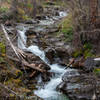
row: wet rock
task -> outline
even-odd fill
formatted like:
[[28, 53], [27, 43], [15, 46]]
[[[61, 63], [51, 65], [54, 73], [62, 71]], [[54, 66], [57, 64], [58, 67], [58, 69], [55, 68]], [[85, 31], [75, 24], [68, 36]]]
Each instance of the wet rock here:
[[50, 62], [51, 63], [58, 63], [62, 65], [66, 65], [68, 63], [69, 55], [66, 50], [67, 49], [59, 48], [55, 47], [57, 48], [49, 48], [45, 49], [46, 56]]
[[40, 16], [42, 15], [37, 15], [35, 18], [39, 20], [45, 20], [46, 18], [46, 16], [44, 15]]
[[27, 36], [30, 35], [37, 35], [37, 34], [34, 30], [30, 28], [30, 29], [25, 32], [25, 33]]
[[54, 62], [55, 54], [55, 50], [52, 48], [47, 48], [45, 51], [46, 56], [50, 63], [53, 63]]
[[51, 76], [52, 78], [52, 73], [50, 72], [46, 72], [48, 73], [45, 73], [41, 75], [42, 79], [43, 82], [47, 82], [50, 81]]
[[67, 71], [64, 75], [62, 79], [63, 80], [58, 87], [58, 88], [66, 94], [68, 95], [71, 100], [92, 100], [92, 98], [95, 92], [96, 96], [97, 97], [99, 98], [95, 100], [99, 100], [100, 98], [100, 87], [99, 83], [100, 85], [100, 80], [98, 78], [97, 79], [95, 75], [87, 73], [83, 73], [82, 71], [73, 69], [67, 69]]
[[89, 58], [86, 59], [84, 63], [84, 70], [89, 71], [93, 71], [93, 70], [96, 66], [96, 61], [95, 63], [94, 59], [89, 57]]
[[55, 16], [59, 16], [59, 12], [55, 12]]
[[32, 19], [33, 20], [29, 20], [25, 21], [25, 24], [38, 24], [39, 23], [38, 19], [37, 21]]
[[6, 26], [12, 26], [13, 23], [11, 21], [7, 20], [5, 23]]
[[56, 48], [55, 50], [58, 56], [59, 59], [60, 57], [62, 64], [63, 64], [67, 65], [69, 57], [69, 55], [66, 49], [64, 48]]
[[55, 3], [54, 2], [50, 2], [50, 1], [45, 4], [50, 5], [55, 5]]
[[82, 69], [87, 72], [91, 72], [95, 69], [94, 68], [100, 67], [100, 61], [93, 60], [95, 59], [90, 57], [89, 56], [86, 60], [84, 57], [81, 57], [76, 59], [72, 58], [72, 61], [71, 59], [70, 64], [72, 64], [72, 68], [73, 67], [77, 69]]
[[45, 31], [49, 34], [56, 32], [60, 31], [59, 30], [58, 27], [53, 26], [53, 27], [50, 28], [50, 27], [46, 29], [48, 31]]

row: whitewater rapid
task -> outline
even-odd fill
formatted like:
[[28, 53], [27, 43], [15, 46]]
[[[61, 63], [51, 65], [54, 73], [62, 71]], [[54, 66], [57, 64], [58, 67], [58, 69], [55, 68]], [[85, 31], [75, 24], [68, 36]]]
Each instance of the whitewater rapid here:
[[[41, 88], [40, 86], [37, 91], [36, 89], [34, 92], [34, 94], [35, 94], [40, 97], [44, 99], [45, 100], [69, 100], [64, 95], [56, 90], [56, 88], [62, 81], [62, 77], [66, 71], [66, 69], [58, 64], [49, 64], [47, 59], [45, 55], [45, 53], [42, 49], [41, 51], [40, 48], [36, 45], [32, 45], [28, 47], [26, 47], [27, 37], [25, 34], [25, 33], [27, 29], [27, 27], [26, 29], [23, 25], [20, 30], [19, 28], [17, 31], [18, 33], [18, 47], [23, 50], [26, 51], [30, 52], [41, 58], [41, 60], [43, 60], [46, 64], [50, 66], [51, 70], [49, 71], [55, 73], [55, 74], [51, 79], [51, 80], [44, 85], [45, 86]], [[66, 16], [66, 13], [60, 12], [60, 16], [62, 17]], [[41, 23], [43, 23], [42, 20]]]

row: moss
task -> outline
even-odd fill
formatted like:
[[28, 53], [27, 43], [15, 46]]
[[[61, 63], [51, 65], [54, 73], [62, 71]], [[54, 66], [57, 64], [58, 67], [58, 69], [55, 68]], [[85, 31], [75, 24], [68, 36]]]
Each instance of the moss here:
[[22, 18], [22, 20], [27, 21], [25, 20], [30, 20], [31, 18], [26, 15], [23, 15]]
[[62, 30], [63, 33], [65, 37], [65, 41], [68, 42], [68, 41], [72, 41], [73, 37], [73, 28], [71, 27], [67, 28], [69, 29]]
[[8, 95], [12, 98], [13, 97], [14, 99], [15, 95], [12, 93], [11, 93]]
[[83, 53], [84, 52], [80, 49], [81, 50], [77, 50], [71, 55], [75, 58], [76, 58], [82, 55]]
[[90, 50], [92, 49], [92, 47], [91, 43], [85, 43], [83, 46], [83, 47], [86, 51], [87, 49]]
[[5, 61], [3, 57], [0, 57], [0, 63], [4, 63]]
[[0, 42], [0, 53], [1, 55], [5, 55], [6, 51], [6, 47], [4, 43]]
[[19, 8], [18, 7], [18, 11], [19, 15], [25, 15], [25, 11], [23, 9]]
[[71, 41], [72, 41], [73, 37], [73, 32], [72, 19], [72, 15], [70, 14], [65, 18], [63, 20], [59, 25], [59, 27], [61, 27], [60, 31], [58, 32], [62, 34], [63, 33], [65, 37], [65, 41], [68, 41], [66, 42]]
[[21, 87], [21, 90], [23, 93], [28, 92], [32, 92], [28, 89], [24, 88]]
[[62, 26], [62, 30], [66, 30], [70, 28], [71, 26], [72, 28], [72, 15], [70, 14], [68, 14], [67, 17], [66, 16], [60, 24]]
[[97, 75], [100, 75], [100, 68], [96, 68], [92, 71]]
[[33, 4], [28, 3], [27, 6], [29, 8], [33, 8]]
[[83, 46], [84, 56], [85, 58], [90, 57], [94, 57], [95, 55], [91, 52], [92, 48], [92, 44], [88, 42], [89, 43], [85, 43]]
[[8, 11], [8, 7], [1, 7], [0, 9], [0, 13], [4, 13]]
[[[23, 82], [19, 79], [15, 79], [11, 78], [7, 81], [3, 83], [6, 85], [12, 85], [10, 84], [14, 85], [15, 87], [19, 87], [22, 83]], [[12, 83], [13, 83], [14, 84], [12, 84]]]
[[95, 55], [88, 49], [84, 51], [84, 57], [86, 58], [90, 57], [94, 57]]

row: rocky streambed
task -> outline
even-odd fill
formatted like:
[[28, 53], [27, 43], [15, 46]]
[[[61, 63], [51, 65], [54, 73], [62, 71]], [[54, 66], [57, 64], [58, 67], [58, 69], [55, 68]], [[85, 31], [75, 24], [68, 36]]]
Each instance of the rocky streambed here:
[[[71, 47], [70, 43], [67, 43], [62, 40], [63, 36], [64, 35], [58, 36], [56, 36], [55, 33], [59, 31], [58, 25], [57, 25], [59, 21], [66, 16], [67, 16], [67, 12], [64, 11], [57, 8], [55, 8], [52, 10], [51, 8], [47, 8], [47, 12], [48, 10], [51, 11], [45, 14], [48, 16], [42, 16], [44, 15], [38, 16], [37, 15], [36, 19], [27, 21], [23, 23], [18, 23], [16, 24], [16, 28], [18, 35], [18, 44], [14, 43], [16, 45], [21, 49], [24, 51], [32, 54], [32, 56], [27, 55], [27, 61], [36, 63], [37, 66], [42, 63], [42, 69], [46, 69], [48, 73], [40, 73], [39, 75], [37, 71], [36, 74], [38, 74], [38, 77], [36, 78], [37, 82], [35, 83], [36, 85], [33, 93], [39, 97], [45, 100], [69, 100], [70, 97], [70, 100], [99, 100], [100, 98], [100, 87], [99, 83], [100, 83], [99, 77], [93, 74], [93, 70], [95, 67], [97, 62], [93, 62], [95, 61], [92, 59], [86, 60], [84, 68], [74, 67], [76, 68], [68, 68], [68, 66], [67, 66], [69, 58], [71, 58], [71, 55], [73, 51], [73, 47]], [[31, 81], [27, 79], [26, 80], [25, 78], [24, 82], [27, 86]], [[7, 29], [14, 30], [12, 27], [7, 27]], [[27, 72], [32, 72], [32, 70], [28, 69], [29, 71]], [[33, 74], [27, 74], [31, 76], [31, 79]], [[99, 66], [99, 62], [97, 65]], [[32, 87], [31, 85], [30, 88]]]

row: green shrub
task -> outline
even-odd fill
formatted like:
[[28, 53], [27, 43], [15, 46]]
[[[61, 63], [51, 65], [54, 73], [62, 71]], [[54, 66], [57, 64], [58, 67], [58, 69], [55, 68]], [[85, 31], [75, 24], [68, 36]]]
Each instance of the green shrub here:
[[85, 58], [89, 57], [93, 57], [95, 55], [91, 52], [92, 51], [88, 49], [84, 51], [84, 54]]
[[80, 49], [81, 50], [77, 50], [71, 55], [75, 58], [76, 58], [83, 54], [82, 50]]
[[6, 7], [1, 7], [0, 9], [0, 13], [4, 13], [8, 11], [8, 8]]
[[97, 75], [100, 75], [100, 68], [96, 68], [92, 71]]
[[72, 21], [72, 17], [70, 13], [66, 18], [64, 18], [62, 22], [60, 24], [61, 28], [62, 27], [60, 31], [60, 33], [63, 33], [65, 37], [65, 40], [68, 41], [72, 41], [73, 37], [73, 32]]
[[92, 47], [91, 43], [85, 43], [83, 47], [86, 51], [86, 49], [91, 50], [92, 48]]
[[90, 57], [94, 57], [95, 55], [91, 52], [92, 48], [92, 44], [90, 43], [86, 43], [83, 45], [83, 49], [85, 58]]
[[0, 63], [4, 63], [5, 62], [3, 57], [0, 57]]
[[33, 4], [28, 3], [27, 6], [29, 8], [33, 8]]

